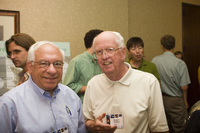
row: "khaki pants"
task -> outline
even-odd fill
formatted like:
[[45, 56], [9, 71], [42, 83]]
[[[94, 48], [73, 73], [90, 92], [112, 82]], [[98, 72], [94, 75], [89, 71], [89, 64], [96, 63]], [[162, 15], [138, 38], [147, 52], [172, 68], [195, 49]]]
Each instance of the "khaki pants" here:
[[186, 107], [184, 101], [183, 97], [175, 97], [163, 95], [163, 99], [165, 111], [168, 123], [169, 129], [169, 133], [184, 133], [185, 125], [185, 120], [186, 120], [188, 115]]

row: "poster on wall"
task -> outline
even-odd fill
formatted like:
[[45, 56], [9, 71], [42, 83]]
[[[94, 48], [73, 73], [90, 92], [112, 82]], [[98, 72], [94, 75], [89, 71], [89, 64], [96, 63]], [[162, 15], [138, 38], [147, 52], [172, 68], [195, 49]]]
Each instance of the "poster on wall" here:
[[0, 41], [4, 41], [10, 38], [13, 34], [20, 33], [20, 13], [19, 11], [7, 10], [0, 10]]
[[[11, 59], [7, 58], [7, 56], [5, 46], [5, 41], [0, 41], [0, 96], [4, 94], [6, 92], [15, 87], [19, 81], [19, 77], [18, 74], [23, 70], [20, 68], [16, 68], [12, 62]], [[63, 67], [63, 73], [62, 80], [63, 80], [70, 60], [70, 43], [68, 42], [52, 42], [64, 51], [65, 55], [65, 59]]]

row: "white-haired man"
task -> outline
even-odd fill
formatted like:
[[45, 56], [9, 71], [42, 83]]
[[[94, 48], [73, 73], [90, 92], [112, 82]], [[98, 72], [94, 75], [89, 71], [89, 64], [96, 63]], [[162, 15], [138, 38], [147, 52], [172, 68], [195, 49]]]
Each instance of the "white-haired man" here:
[[126, 49], [124, 45], [124, 40], [122, 36], [117, 32], [105, 31], [98, 35], [94, 40], [93, 45], [96, 57], [99, 65], [103, 73], [92, 78], [88, 83], [84, 99], [83, 105], [83, 109], [84, 115], [86, 119], [86, 126], [90, 131], [95, 133], [98, 132], [133, 133], [165, 132], [168, 131], [168, 128], [163, 105], [159, 81], [152, 74], [132, 69], [130, 65], [124, 62], [126, 54]]
[[17, 132], [21, 133], [52, 132], [60, 132], [79, 133], [83, 133], [87, 132], [85, 127], [83, 115], [82, 110], [82, 104], [80, 99], [75, 92], [68, 87], [59, 83], [62, 77], [63, 63], [64, 59], [64, 55], [63, 51], [54, 45], [50, 42], [43, 41], [32, 45], [28, 52], [28, 59], [27, 66], [30, 76], [27, 81], [6, 93], [0, 98], [0, 132], [5, 133], [7, 132], [12, 133]]

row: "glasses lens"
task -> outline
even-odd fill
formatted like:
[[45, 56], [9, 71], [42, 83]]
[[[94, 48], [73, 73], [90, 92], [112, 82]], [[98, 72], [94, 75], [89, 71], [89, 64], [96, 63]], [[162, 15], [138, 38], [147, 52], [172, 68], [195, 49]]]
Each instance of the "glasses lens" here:
[[45, 68], [49, 66], [50, 64], [50, 62], [46, 61], [39, 61], [38, 63], [40, 67]]
[[36, 63], [42, 68], [47, 68], [51, 65], [49, 64], [54, 64], [52, 65], [56, 68], [62, 68], [64, 64], [62, 61], [56, 61], [53, 63], [49, 63], [51, 62], [47, 61], [41, 60], [43, 61], [35, 62]]
[[107, 55], [110, 56], [114, 55], [115, 51], [115, 49], [113, 48], [109, 48], [105, 49]]
[[54, 67], [57, 68], [61, 68], [62, 67], [64, 63], [61, 61], [57, 61], [53, 63]]

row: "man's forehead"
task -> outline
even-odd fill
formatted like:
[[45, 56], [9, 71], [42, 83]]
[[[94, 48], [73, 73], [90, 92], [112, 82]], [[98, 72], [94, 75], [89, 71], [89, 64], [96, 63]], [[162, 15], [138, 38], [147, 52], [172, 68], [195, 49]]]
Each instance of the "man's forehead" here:
[[56, 46], [49, 44], [44, 44], [38, 48], [35, 52], [35, 56], [36, 58], [40, 58], [43, 57], [41, 58], [46, 57], [44, 58], [49, 57], [62, 57], [62, 55], [58, 48]]
[[109, 39], [107, 40], [112, 39], [116, 36], [110, 31], [106, 31], [101, 33], [97, 36], [97, 39]]
[[96, 39], [95, 43], [100, 44], [98, 43], [111, 44], [115, 44], [115, 37], [111, 34], [105, 35], [107, 34], [100, 36]]
[[17, 45], [14, 41], [12, 42], [8, 45], [8, 50], [19, 50], [26, 49], [24, 47]]
[[36, 52], [46, 51], [51, 50], [57, 50], [57, 46], [56, 48], [54, 45], [47, 43], [44, 44], [38, 47], [35, 51]]
[[117, 47], [117, 44], [114, 39], [101, 39], [103, 40], [98, 40], [100, 41], [96, 42], [95, 46], [100, 47], [106, 48], [109, 47]]

